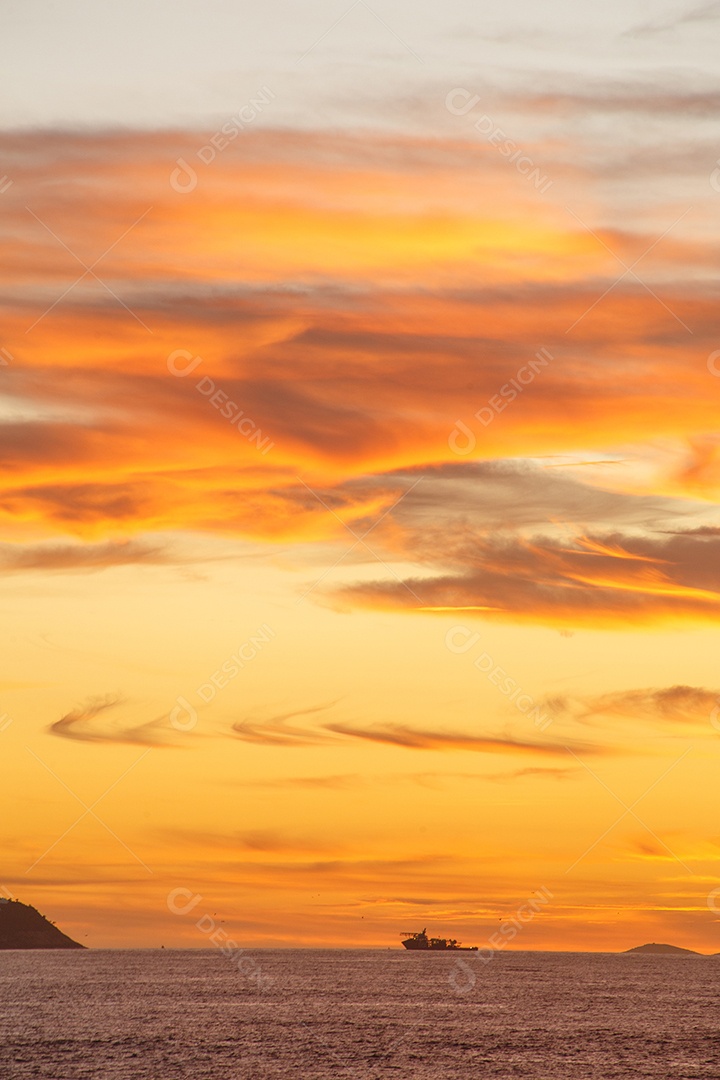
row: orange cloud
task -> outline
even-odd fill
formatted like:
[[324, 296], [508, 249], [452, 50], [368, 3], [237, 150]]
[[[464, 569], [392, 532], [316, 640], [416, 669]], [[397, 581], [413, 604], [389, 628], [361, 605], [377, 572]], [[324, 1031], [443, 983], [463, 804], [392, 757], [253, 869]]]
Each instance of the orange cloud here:
[[[591, 220], [592, 233], [554, 197], [542, 198], [525, 183], [508, 184], [507, 163], [484, 141], [337, 137], [255, 132], [199, 173], [197, 189], [182, 196], [168, 182], [175, 160], [200, 140], [195, 133], [56, 134], [20, 133], [2, 137], [15, 181], [2, 200], [0, 227], [8, 241], [0, 266], [8, 293], [0, 425], [0, 537], [18, 543], [70, 534], [97, 544], [151, 530], [208, 530], [273, 540], [334, 541], [347, 525], [375, 524], [406, 489], [405, 478], [454, 463], [595, 451], [671, 437], [696, 447], [696, 463], [671, 481], [677, 491], [705, 498], [717, 489], [716, 392], [720, 387], [704, 361], [715, 346], [715, 298], [702, 283], [711, 253], [707, 242], [681, 224], [660, 243], [642, 230], [621, 231]], [[495, 546], [486, 540], [420, 587], [427, 607], [499, 608], [509, 616], [601, 618], [606, 614], [713, 614], [716, 588], [706, 572], [694, 575], [684, 555], [676, 573], [660, 545], [639, 554], [629, 537], [605, 554], [542, 539], [548, 516], [536, 518], [540, 538]], [[383, 541], [392, 551], [433, 560], [393, 511], [383, 524]], [[641, 266], [644, 284], [626, 275], [608, 248], [628, 262], [652, 247]], [[364, 586], [346, 595], [393, 603], [392, 588]], [[528, 384], [522, 374], [541, 348], [548, 359]], [[614, 524], [608, 520], [593, 530], [592, 543], [606, 543]], [[564, 518], [576, 536], [588, 530], [573, 510]], [[594, 183], [589, 169], [576, 182]], [[167, 359], [181, 354], [181, 371]]]
[[[612, 536], [612, 543], [643, 552], [640, 560], [621, 553], [604, 555], [588, 551], [581, 538], [572, 546], [547, 536], [535, 536], [529, 541], [510, 536], [469, 536], [464, 529], [452, 552], [452, 538], [445, 534], [437, 550], [437, 575], [346, 586], [337, 595], [351, 602], [386, 608], [483, 612], [486, 617], [567, 625], [615, 625], [619, 622], [647, 624], [673, 621], [680, 616], [701, 621], [715, 621], [720, 613], [720, 583], [717, 570], [718, 542], [693, 536], [673, 540]], [[427, 544], [422, 545], [427, 559]]]

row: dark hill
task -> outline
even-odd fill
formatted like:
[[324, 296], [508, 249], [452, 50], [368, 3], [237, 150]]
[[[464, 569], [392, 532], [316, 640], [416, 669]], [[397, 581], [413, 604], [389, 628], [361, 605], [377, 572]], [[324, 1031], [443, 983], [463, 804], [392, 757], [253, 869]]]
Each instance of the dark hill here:
[[626, 953], [655, 954], [670, 955], [693, 955], [698, 956], [703, 955], [693, 950], [666, 944], [651, 943], [626, 950]]
[[0, 949], [81, 949], [85, 947], [65, 935], [34, 908], [17, 901], [0, 900]]

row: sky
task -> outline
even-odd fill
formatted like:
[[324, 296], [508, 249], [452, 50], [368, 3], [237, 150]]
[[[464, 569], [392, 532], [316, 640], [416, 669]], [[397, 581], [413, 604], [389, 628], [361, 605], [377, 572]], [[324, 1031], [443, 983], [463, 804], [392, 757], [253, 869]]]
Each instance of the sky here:
[[716, 255], [720, 184], [715, 3], [491, 4], [315, 1], [311, 4], [25, 2], [4, 4], [5, 58], [0, 76], [0, 574], [0, 812], [1, 892], [33, 904], [81, 942], [96, 947], [208, 947], [205, 915], [243, 945], [398, 947], [400, 933], [422, 929], [488, 948], [618, 950], [652, 940], [720, 952], [720, 840], [714, 794], [720, 744], [720, 698], [715, 629], [720, 613], [720, 341]]

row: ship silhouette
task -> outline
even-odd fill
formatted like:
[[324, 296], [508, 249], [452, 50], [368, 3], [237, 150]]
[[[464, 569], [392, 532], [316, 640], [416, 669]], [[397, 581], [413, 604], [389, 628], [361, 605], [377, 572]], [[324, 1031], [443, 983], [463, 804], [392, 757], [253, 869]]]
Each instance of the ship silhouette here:
[[408, 950], [431, 951], [478, 951], [476, 946], [463, 946], [455, 939], [450, 939], [434, 937], [428, 937], [425, 928], [419, 932], [406, 932], [401, 934], [403, 947]]

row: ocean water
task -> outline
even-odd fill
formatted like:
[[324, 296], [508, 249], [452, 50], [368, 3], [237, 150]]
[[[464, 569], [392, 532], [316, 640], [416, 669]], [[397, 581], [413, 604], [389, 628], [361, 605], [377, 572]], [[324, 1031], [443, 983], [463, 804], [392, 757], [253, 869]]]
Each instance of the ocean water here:
[[467, 961], [476, 981], [448, 955], [372, 950], [263, 950], [227, 956], [218, 951], [139, 951], [0, 952], [0, 1080], [272, 1080], [283, 1078], [318, 1080], [331, 1077], [430, 1080], [437, 1078], [527, 1078], [531, 1080], [575, 1080], [720, 1078], [719, 959], [577, 954], [498, 953], [487, 963]]

